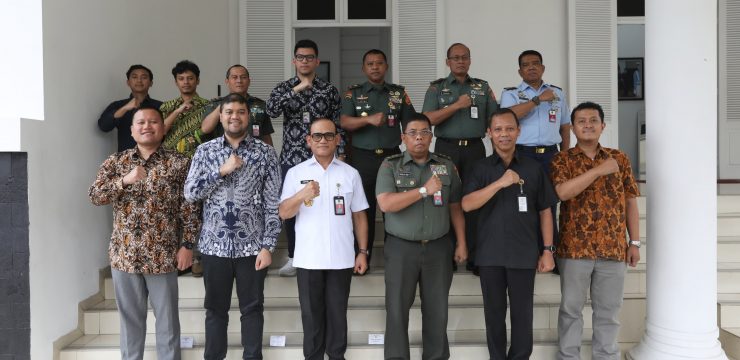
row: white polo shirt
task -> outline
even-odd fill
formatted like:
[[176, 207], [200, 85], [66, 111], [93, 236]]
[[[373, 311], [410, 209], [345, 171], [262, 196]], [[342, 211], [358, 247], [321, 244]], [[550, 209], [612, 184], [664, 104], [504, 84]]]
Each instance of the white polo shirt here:
[[[306, 186], [301, 181], [311, 180], [319, 182], [320, 195], [313, 199], [313, 204], [309, 208], [302, 203], [296, 217], [296, 239], [293, 266], [306, 269], [345, 269], [354, 267], [355, 259], [352, 213], [367, 209], [368, 205], [358, 171], [349, 165], [335, 158], [325, 170], [314, 157], [290, 168], [285, 177], [280, 202], [290, 198]], [[345, 215], [335, 215], [334, 206], [334, 196], [344, 196]]]

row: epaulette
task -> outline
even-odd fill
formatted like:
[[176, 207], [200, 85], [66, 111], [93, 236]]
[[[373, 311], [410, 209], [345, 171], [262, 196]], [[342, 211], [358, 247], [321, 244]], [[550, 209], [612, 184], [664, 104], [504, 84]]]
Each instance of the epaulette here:
[[517, 89], [517, 87], [506, 87], [505, 86], [504, 91], [512, 91]]
[[549, 84], [549, 86], [557, 89], [562, 91], [562, 88], [559, 87], [551, 84]]
[[403, 157], [403, 153], [399, 153], [401, 154], [396, 154], [386, 157], [386, 160], [392, 160], [396, 159], [401, 158]]
[[404, 90], [404, 86], [398, 84], [388, 83], [387, 82], [388, 87], [393, 88], [399, 90]]
[[431, 85], [435, 85], [443, 82], [446, 78], [440, 78], [431, 82], [430, 83]]
[[472, 81], [480, 82], [481, 83], [487, 83], [485, 84], [489, 83], [485, 80], [477, 78], [471, 78]]
[[265, 101], [259, 98], [252, 96], [250, 96], [248, 100], [251, 99], [252, 99], [254, 103], [260, 104], [264, 104], [265, 102]]
[[353, 84], [355, 85], [351, 85], [348, 89], [348, 90], [352, 90], [357, 89], [362, 87], [362, 84]]

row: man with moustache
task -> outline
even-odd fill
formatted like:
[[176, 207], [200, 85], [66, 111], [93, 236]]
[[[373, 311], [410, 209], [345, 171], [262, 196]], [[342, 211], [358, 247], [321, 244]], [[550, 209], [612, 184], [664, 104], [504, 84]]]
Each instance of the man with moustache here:
[[[385, 359], [410, 359], [408, 333], [409, 311], [414, 301], [418, 283], [421, 302], [423, 329], [423, 359], [448, 359], [450, 355], [446, 329], [448, 317], [448, 296], [452, 278], [452, 258], [458, 263], [466, 261], [465, 226], [461, 205], [462, 185], [453, 162], [447, 157], [429, 152], [432, 136], [431, 123], [424, 114], [413, 114], [404, 125], [402, 140], [407, 149], [403, 153], [385, 158], [378, 173], [376, 192], [378, 205], [385, 214], [385, 229], [387, 234], [384, 251], [385, 269], [386, 303]], [[451, 239], [450, 223], [458, 240], [455, 250]]]
[[200, 223], [197, 206], [185, 201], [182, 190], [189, 164], [189, 158], [170, 150], [165, 150], [161, 145], [164, 134], [164, 126], [162, 116], [158, 109], [142, 105], [132, 114], [133, 120], [130, 131], [137, 146], [111, 155], [101, 166], [96, 179], [89, 191], [89, 197], [94, 205], [112, 204], [114, 213], [113, 229], [109, 249], [109, 255], [117, 307], [120, 315], [120, 340], [121, 358], [125, 360], [137, 360], [143, 358], [146, 334], [147, 298], [151, 304], [155, 319], [157, 359], [180, 360], [180, 328], [178, 308], [178, 295], [177, 270], [183, 270], [190, 266], [193, 248]]
[[[374, 194], [378, 170], [384, 158], [400, 153], [401, 133], [401, 124], [416, 112], [403, 86], [385, 82], [385, 77], [388, 67], [386, 56], [381, 50], [371, 49], [364, 54], [362, 69], [368, 80], [362, 84], [351, 86], [342, 98], [342, 110], [340, 120], [342, 128], [352, 135], [352, 148], [349, 162], [360, 174], [365, 194]], [[375, 234], [376, 199], [371, 195], [368, 199], [367, 220], [369, 225], [368, 242], [368, 264], [371, 258]]]
[[126, 83], [131, 91], [130, 96], [126, 99], [115, 101], [109, 104], [103, 112], [98, 120], [98, 125], [101, 130], [108, 133], [117, 127], [118, 139], [118, 152], [133, 148], [137, 145], [131, 134], [131, 128], [134, 111], [141, 107], [152, 107], [158, 109], [161, 105], [161, 101], [150, 98], [148, 92], [152, 85], [153, 81], [153, 72], [143, 65], [138, 64], [130, 66], [126, 73], [127, 80]]
[[203, 201], [203, 225], [199, 239], [198, 248], [202, 255], [206, 316], [205, 322], [206, 336], [204, 358], [221, 360], [226, 358], [228, 313], [231, 301], [232, 287], [235, 281], [241, 317], [241, 340], [244, 359], [262, 359], [264, 282], [280, 229], [278, 210], [280, 183], [277, 154], [272, 146], [250, 136], [249, 131], [249, 110], [246, 99], [238, 94], [231, 94], [223, 99], [221, 106], [221, 122], [224, 129], [224, 135], [203, 144], [197, 148], [185, 185], [185, 197], [189, 202]]
[[201, 120], [209, 101], [201, 97], [197, 93], [200, 71], [196, 64], [188, 60], [184, 60], [177, 63], [171, 71], [180, 94], [178, 98], [166, 102], [161, 105], [160, 109], [165, 117], [165, 125], [166, 135], [163, 144], [167, 149], [174, 149], [188, 156], [192, 157], [198, 145], [210, 139], [207, 134], [201, 131]]
[[[347, 346], [347, 310], [352, 272], [362, 274], [366, 270], [368, 250], [367, 244], [368, 224], [364, 210], [368, 207], [359, 172], [336, 158], [335, 152], [340, 140], [335, 122], [327, 119], [317, 119], [311, 125], [306, 141], [311, 149], [313, 157], [293, 167], [288, 171], [284, 181], [279, 214], [282, 219], [296, 217], [296, 247], [293, 265], [297, 268], [297, 279], [303, 326], [303, 348], [305, 360], [324, 360], [324, 352], [332, 359], [343, 359]], [[359, 244], [359, 254], [355, 255], [353, 229]]]
[[[428, 116], [435, 127], [435, 152], [449, 156], [453, 160], [463, 182], [466, 180], [467, 174], [474, 163], [485, 157], [485, 148], [482, 139], [486, 134], [489, 119], [498, 106], [494, 95], [487, 81], [471, 77], [468, 73], [471, 63], [470, 49], [462, 43], [454, 43], [447, 50], [446, 63], [451, 73], [445, 78], [437, 79], [431, 83], [426, 93], [423, 108], [424, 114]], [[474, 263], [475, 249], [475, 213], [465, 213], [466, 236], [470, 258], [468, 262], [467, 268], [477, 274], [477, 270]]]
[[[296, 69], [296, 76], [278, 84], [271, 93], [267, 103], [267, 111], [271, 118], [275, 118], [282, 115], [284, 120], [283, 127], [283, 143], [280, 159], [281, 171], [283, 178], [290, 168], [310, 158], [312, 153], [304, 140], [310, 131], [310, 125], [315, 119], [324, 118], [339, 122], [340, 100], [338, 90], [331, 84], [316, 76], [316, 70], [320, 62], [318, 56], [318, 46], [314, 41], [305, 39], [299, 41], [295, 44], [292, 62]], [[295, 246], [295, 218], [285, 219], [286, 236], [288, 241], [289, 260], [279, 271], [280, 276], [295, 276], [296, 270], [292, 264]], [[344, 147], [341, 142], [337, 148], [339, 160], [344, 160]]]
[[[270, 145], [273, 145], [271, 135], [274, 131], [270, 118], [267, 114], [266, 109], [266, 103], [262, 100], [249, 94], [248, 89], [250, 85], [250, 75], [246, 67], [238, 64], [232, 66], [227, 70], [226, 75], [225, 83], [228, 88], [230, 93], [237, 93], [246, 98], [250, 116], [249, 130], [252, 137], [257, 138]], [[205, 109], [200, 131], [204, 133], [209, 134], [215, 131], [220, 121], [220, 103], [221, 99], [216, 99]]]
[[[503, 108], [492, 115], [488, 132], [494, 146], [494, 154], [476, 163], [465, 185], [465, 195], [462, 200], [462, 206], [465, 211], [479, 210], [476, 262], [479, 266], [489, 355], [491, 359], [529, 359], [533, 349], [533, 297], [535, 273], [551, 271], [554, 266], [553, 225], [550, 207], [558, 202], [547, 175], [539, 163], [520, 154], [516, 147], [516, 142], [520, 132], [518, 119], [512, 110]], [[511, 346], [506, 353], [507, 333], [506, 329], [507, 293], [509, 298], [511, 326]], [[540, 255], [538, 242], [541, 235], [546, 250]]]
[[562, 296], [558, 318], [558, 338], [559, 348], [557, 359], [579, 359], [583, 329], [583, 310], [590, 287], [590, 298], [593, 310], [592, 359], [620, 359], [621, 355], [617, 341], [619, 330], [619, 312], [623, 299], [624, 278], [627, 264], [634, 268], [640, 259], [639, 214], [637, 203], [639, 191], [633, 176], [629, 158], [619, 150], [602, 147], [598, 141], [605, 127], [603, 110], [599, 104], [586, 102], [577, 106], [572, 113], [573, 132], [578, 140], [576, 146], [555, 155], [552, 162], [551, 177], [558, 195], [561, 200], [560, 225], [561, 241], [557, 250]]

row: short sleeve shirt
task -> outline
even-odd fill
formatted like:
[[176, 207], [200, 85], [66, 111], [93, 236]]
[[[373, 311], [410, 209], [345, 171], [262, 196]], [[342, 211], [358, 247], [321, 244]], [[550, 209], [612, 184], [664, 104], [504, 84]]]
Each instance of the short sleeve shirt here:
[[621, 151], [599, 146], [595, 159], [591, 159], [577, 146], [555, 155], [551, 164], [551, 177], [555, 186], [572, 179], [597, 166], [607, 159], [614, 158], [619, 166], [619, 172], [598, 178], [582, 192], [573, 198], [560, 204], [560, 243], [557, 250], [558, 257], [576, 259], [595, 259], [599, 258], [620, 261], [625, 260], [628, 246], [626, 235], [626, 200], [639, 196], [639, 189], [633, 176], [631, 164], [627, 156]]
[[437, 239], [447, 234], [450, 228], [450, 217], [449, 204], [461, 202], [462, 195], [462, 184], [453, 162], [448, 158], [438, 154], [430, 153], [428, 160], [422, 164], [416, 163], [407, 152], [391, 156], [385, 159], [381, 165], [378, 173], [376, 185], [376, 194], [417, 191], [435, 172], [442, 183], [442, 206], [435, 206], [432, 194], [397, 212], [385, 212], [385, 230], [390, 234], [403, 239], [412, 241], [431, 240]]
[[435, 137], [455, 139], [480, 138], [485, 136], [489, 118], [499, 108], [494, 95], [487, 81], [479, 79], [468, 77], [464, 83], [459, 83], [451, 72], [448, 77], [439, 79], [431, 83], [425, 95], [422, 111], [427, 112], [442, 109], [457, 101], [460, 95], [468, 94], [472, 100], [473, 106], [477, 108], [477, 117], [473, 117], [470, 108], [459, 110], [450, 118], [435, 127]]
[[368, 82], [350, 87], [343, 96], [342, 103], [341, 115], [355, 117], [368, 116], [379, 112], [385, 114], [385, 123], [378, 127], [371, 125], [365, 126], [352, 132], [352, 146], [362, 149], [371, 150], [379, 148], [394, 148], [399, 146], [401, 142], [401, 123], [411, 116], [415, 111], [410, 99], [402, 86], [388, 83], [381, 85], [374, 85]]
[[[481, 266], [501, 266], [510, 268], [535, 269], [539, 255], [539, 238], [541, 234], [539, 212], [556, 204], [558, 200], [553, 188], [541, 165], [535, 160], [516, 153], [508, 167], [495, 151], [492, 155], [479, 161], [474, 165], [470, 175], [466, 181], [464, 191], [466, 195], [485, 187], [501, 178], [508, 168], [516, 172], [524, 182], [521, 187], [517, 184], [501, 189], [486, 203], [479, 209], [476, 233], [477, 237], [475, 264]], [[523, 193], [526, 198], [526, 211], [520, 211], [519, 198]]]
[[548, 146], [559, 144], [562, 140], [560, 133], [560, 126], [565, 125], [570, 123], [570, 111], [564, 93], [561, 88], [544, 82], [539, 89], [535, 89], [525, 82], [522, 82], [517, 88], [505, 88], [501, 97], [501, 107], [506, 108], [522, 103], [530, 101], [533, 97], [538, 96], [547, 89], [552, 89], [556, 97], [551, 101], [543, 101], [525, 116], [520, 119], [521, 133], [516, 143], [527, 146]]
[[[320, 195], [314, 199], [311, 207], [301, 203], [296, 219], [296, 239], [293, 265], [298, 268], [313, 269], [344, 269], [354, 267], [355, 256], [352, 214], [367, 209], [368, 205], [359, 174], [354, 168], [335, 158], [325, 170], [314, 157], [289, 169], [286, 175], [280, 200], [282, 202], [294, 195], [305, 187], [305, 183], [311, 180], [319, 183]], [[335, 211], [337, 197], [342, 197], [344, 205], [344, 214], [338, 215]]]

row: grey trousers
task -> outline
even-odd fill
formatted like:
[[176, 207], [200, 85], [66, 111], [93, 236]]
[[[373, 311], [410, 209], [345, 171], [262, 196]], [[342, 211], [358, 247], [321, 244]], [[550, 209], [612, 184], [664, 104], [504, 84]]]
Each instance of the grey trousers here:
[[151, 303], [155, 318], [156, 341], [157, 355], [158, 360], [177, 360], [181, 359], [180, 344], [180, 327], [178, 309], [178, 293], [177, 272], [162, 274], [133, 274], [112, 269], [112, 276], [117, 305], [120, 316], [120, 343], [122, 360], [141, 360], [143, 356], [146, 336], [147, 297]]
[[452, 268], [453, 246], [449, 234], [425, 244], [415, 241], [406, 241], [388, 234], [384, 249], [386, 297], [386, 326], [384, 354], [386, 359], [410, 359], [408, 330], [409, 312], [414, 301], [418, 283], [421, 302], [422, 326], [423, 360], [444, 360], [450, 357], [447, 333], [448, 311], [448, 296], [452, 280]]
[[560, 273], [562, 298], [559, 311], [558, 322], [559, 349], [557, 359], [565, 360], [580, 359], [580, 349], [584, 322], [582, 312], [586, 299], [587, 292], [590, 286], [591, 302], [593, 311], [592, 320], [593, 333], [592, 342], [592, 359], [597, 360], [610, 359], [619, 360], [621, 356], [617, 342], [617, 338], [620, 326], [618, 316], [623, 300], [624, 279], [626, 271], [626, 263], [622, 261], [600, 260], [587, 260], [567, 259], [559, 258], [558, 263]]

